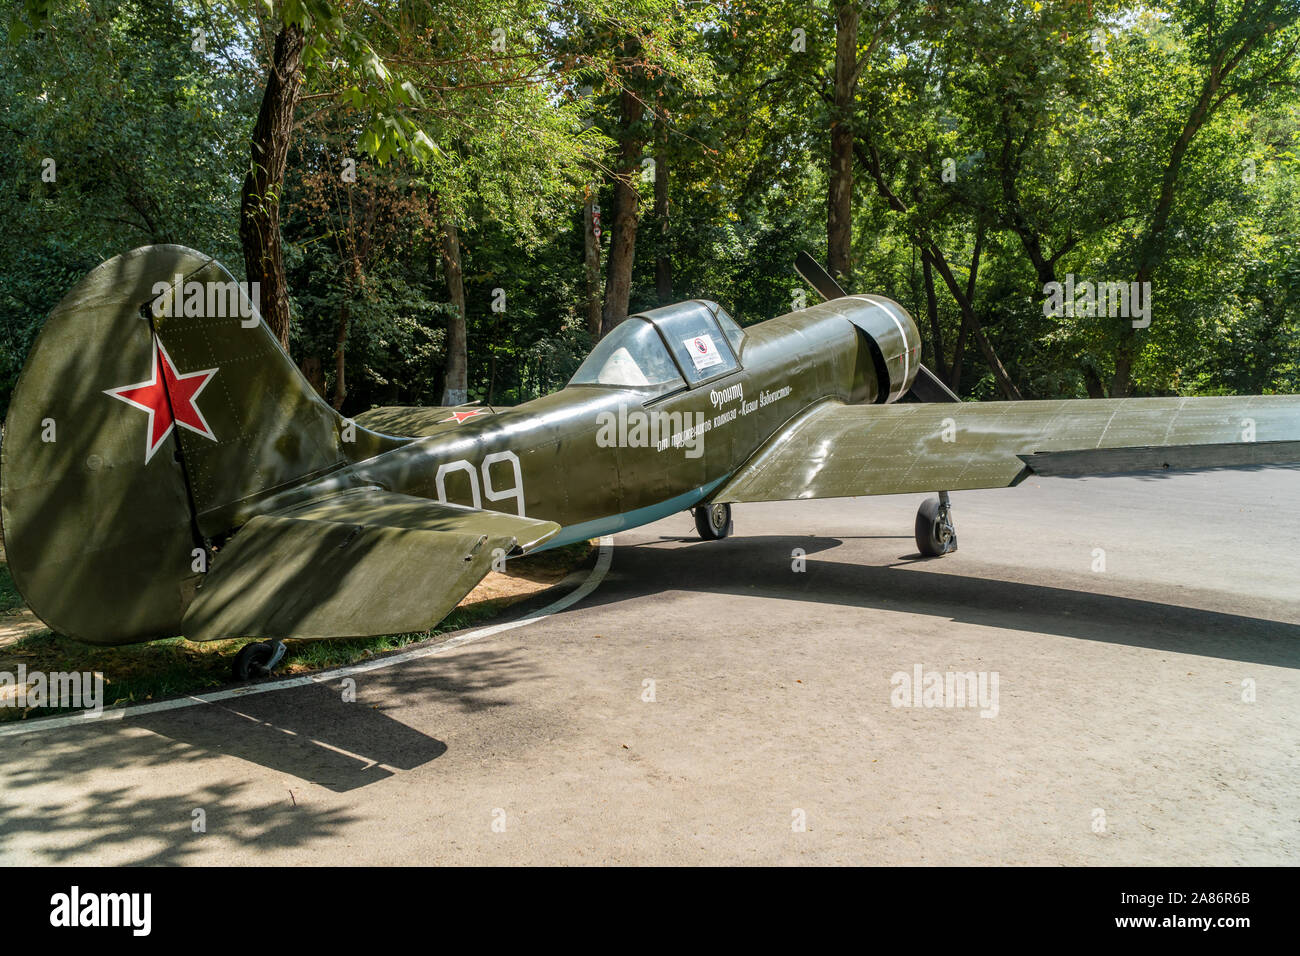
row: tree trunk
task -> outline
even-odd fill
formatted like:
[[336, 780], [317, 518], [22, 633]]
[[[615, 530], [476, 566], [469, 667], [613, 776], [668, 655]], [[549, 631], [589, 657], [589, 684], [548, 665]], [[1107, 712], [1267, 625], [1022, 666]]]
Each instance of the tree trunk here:
[[922, 252], [922, 268], [928, 318], [930, 324], [936, 374], [945, 382], [949, 382], [949, 375], [944, 352], [942, 335], [937, 308], [937, 302], [931, 265], [928, 255]]
[[447, 221], [442, 228], [441, 255], [447, 280], [451, 311], [448, 315], [445, 364], [446, 376], [441, 404], [445, 406], [461, 405], [467, 402], [467, 358], [466, 307], [462, 272], [460, 247], [457, 228], [454, 223]]
[[852, 206], [854, 132], [852, 120], [857, 76], [857, 46], [860, 16], [856, 4], [842, 3], [837, 9], [836, 40], [831, 121], [831, 148], [829, 176], [827, 232], [828, 242], [827, 265], [829, 273], [851, 292]]
[[[910, 238], [913, 243], [920, 246], [940, 275], [960, 309], [964, 336], [967, 326], [984, 356], [999, 387], [1008, 399], [1020, 400], [1022, 396], [989, 342], [973, 307], [974, 271], [978, 266], [978, 240], [975, 260], [972, 264], [972, 272], [969, 295], [957, 282], [940, 247], [922, 225], [917, 227]], [[883, 171], [878, 154], [873, 144], [855, 144], [855, 153], [871, 175], [878, 193], [894, 211], [905, 214], [909, 211], [907, 206], [891, 189]], [[964, 343], [959, 340], [958, 355]]]
[[[340, 411], [347, 395], [345, 367], [346, 344], [350, 327], [350, 308], [361, 281], [362, 271], [361, 254], [357, 247], [358, 238], [353, 234], [350, 241], [352, 253], [349, 259], [345, 297], [340, 308], [336, 326], [334, 359], [336, 380], [332, 405], [336, 411]], [[375, 205], [370, 203], [365, 225], [367, 238], [373, 225]], [[350, 222], [349, 231], [353, 228]]]
[[607, 333], [628, 315], [638, 219], [639, 196], [635, 179], [644, 146], [644, 138], [635, 134], [631, 128], [640, 121], [643, 110], [640, 98], [625, 89], [620, 96], [620, 143], [619, 160], [614, 187], [614, 214], [610, 248], [608, 256], [604, 309], [602, 316], [602, 335]]
[[272, 63], [251, 141], [251, 162], [242, 188], [239, 231], [248, 282], [258, 284], [261, 315], [287, 352], [289, 342], [290, 314], [280, 231], [280, 200], [296, 108], [301, 92], [301, 62], [305, 39], [301, 27], [285, 24], [276, 38]]
[[[1139, 285], [1150, 280], [1161, 257], [1167, 228], [1183, 163], [1194, 139], [1232, 92], [1222, 90], [1225, 83], [1259, 41], [1279, 28], [1275, 12], [1278, 3], [1274, 0], [1252, 11], [1250, 4], [1243, 6], [1238, 19], [1221, 31], [1220, 36], [1227, 41], [1212, 52], [1208, 72], [1203, 81], [1198, 98], [1191, 110], [1165, 164], [1158, 196], [1139, 244], [1135, 280]], [[1132, 392], [1132, 370], [1140, 349], [1138, 331], [1126, 322], [1122, 327], [1115, 355], [1115, 370], [1109, 392], [1111, 398], [1128, 397]], [[1263, 77], [1287, 64], [1295, 56], [1296, 46], [1292, 47]]]
[[969, 330], [969, 324], [963, 311], [960, 320], [960, 326], [948, 383], [950, 389], [955, 393], [959, 393], [963, 367], [964, 356]]
[[300, 370], [314, 390], [323, 398], [325, 397], [325, 382], [322, 359], [316, 355], [308, 355], [299, 364]]
[[[949, 386], [955, 392], [959, 389], [962, 367], [962, 358], [971, 325], [969, 313], [973, 313], [973, 304], [985, 228], [985, 222], [981, 219], [978, 223], [971, 264], [969, 269], [966, 293], [966, 301], [971, 308], [962, 310], [959, 332]], [[1009, 392], [1004, 384], [1003, 389], [1007, 397], [1015, 399], [1021, 397], [1013, 385]], [[997, 364], [1001, 369], [1000, 360]]]
[[341, 305], [336, 327], [334, 360], [336, 377], [332, 406], [336, 411], [340, 411], [347, 394], [345, 375], [345, 349], [350, 319], [350, 303], [351, 293], [349, 289], [349, 298]]
[[666, 136], [663, 123], [660, 119], [656, 124], [656, 138], [659, 148], [655, 161], [654, 202], [655, 217], [659, 225], [659, 240], [656, 259], [656, 294], [659, 305], [669, 304], [672, 300], [672, 265], [669, 253], [669, 174], [664, 143]]
[[584, 207], [584, 238], [586, 289], [587, 293], [586, 306], [586, 324], [589, 335], [594, 339], [599, 338], [601, 333], [602, 311], [602, 289], [600, 271], [600, 238], [596, 232], [596, 216], [599, 208], [594, 186], [589, 186]]
[[1085, 385], [1089, 398], [1098, 399], [1107, 397], [1104, 386], [1096, 370], [1090, 366], [1085, 366], [1083, 370]]
[[1019, 401], [1023, 397], [991, 345], [973, 308], [973, 303], [957, 283], [945, 258], [940, 250], [933, 243], [930, 251], [934, 264], [961, 310], [964, 322], [968, 327], [983, 355], [999, 387], [1007, 399]]

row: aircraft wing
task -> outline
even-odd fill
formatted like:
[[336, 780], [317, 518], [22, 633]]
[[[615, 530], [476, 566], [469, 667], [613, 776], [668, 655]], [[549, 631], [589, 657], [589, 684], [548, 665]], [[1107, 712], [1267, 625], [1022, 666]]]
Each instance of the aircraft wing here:
[[718, 502], [789, 500], [1013, 486], [1029, 475], [1080, 475], [1300, 462], [1300, 396], [1276, 396], [1071, 400], [938, 404], [846, 405], [834, 401], [813, 407], [791, 421], [742, 466], [711, 499]]
[[489, 572], [497, 549], [514, 555], [538, 546], [561, 529], [554, 523], [390, 493], [377, 488], [361, 488], [251, 519], [217, 554], [183, 620], [182, 631], [190, 640], [203, 641], [236, 637], [279, 638], [357, 637], [425, 630], [438, 622]]

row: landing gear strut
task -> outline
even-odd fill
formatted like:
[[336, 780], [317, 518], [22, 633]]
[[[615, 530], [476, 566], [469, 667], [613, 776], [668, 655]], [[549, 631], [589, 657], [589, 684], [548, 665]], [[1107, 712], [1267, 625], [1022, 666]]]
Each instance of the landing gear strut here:
[[722, 504], [712, 503], [700, 505], [693, 510], [694, 518], [698, 533], [703, 540], [719, 540], [729, 535], [732, 531], [731, 504]]
[[286, 647], [282, 640], [269, 640], [264, 642], [252, 643], [244, 646], [236, 655], [233, 665], [233, 675], [236, 681], [246, 681], [250, 679], [268, 676], [285, 654]]
[[937, 557], [957, 550], [957, 540], [952, 520], [949, 496], [947, 492], [940, 492], [937, 498], [928, 499], [923, 502], [918, 510], [915, 523], [915, 539], [921, 555], [927, 557]]

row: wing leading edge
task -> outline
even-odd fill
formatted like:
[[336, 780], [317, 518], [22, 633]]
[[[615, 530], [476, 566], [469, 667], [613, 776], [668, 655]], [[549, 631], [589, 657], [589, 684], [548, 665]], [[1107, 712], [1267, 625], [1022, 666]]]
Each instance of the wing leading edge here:
[[456, 506], [368, 488], [353, 490], [273, 514], [252, 518], [217, 555], [183, 621], [183, 633], [194, 642], [237, 637], [284, 639], [357, 637], [425, 630], [444, 618], [488, 572], [498, 551], [513, 555], [537, 546], [561, 530], [556, 523]]
[[770, 501], [1002, 487], [1014, 485], [1030, 474], [1069, 475], [1300, 463], [1300, 396], [1251, 396], [1247, 397], [1163, 398], [846, 406], [835, 401], [815, 406], [794, 419], [741, 467], [712, 499], [718, 502]]

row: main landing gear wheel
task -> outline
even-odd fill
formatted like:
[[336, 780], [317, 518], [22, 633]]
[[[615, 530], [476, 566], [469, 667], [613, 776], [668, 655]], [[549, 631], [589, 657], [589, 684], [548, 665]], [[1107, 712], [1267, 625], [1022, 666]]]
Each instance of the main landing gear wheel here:
[[715, 504], [700, 505], [693, 510], [697, 530], [701, 538], [705, 540], [719, 540], [726, 537], [731, 533], [732, 525], [731, 508], [730, 504]]
[[283, 642], [277, 640], [246, 644], [236, 655], [233, 665], [233, 675], [236, 681], [246, 681], [250, 679], [268, 676], [284, 656], [286, 648]]
[[921, 555], [927, 557], [937, 557], [957, 550], [957, 540], [951, 517], [951, 510], [948, 496], [945, 491], [937, 497], [925, 500], [918, 510], [915, 522], [915, 539]]

